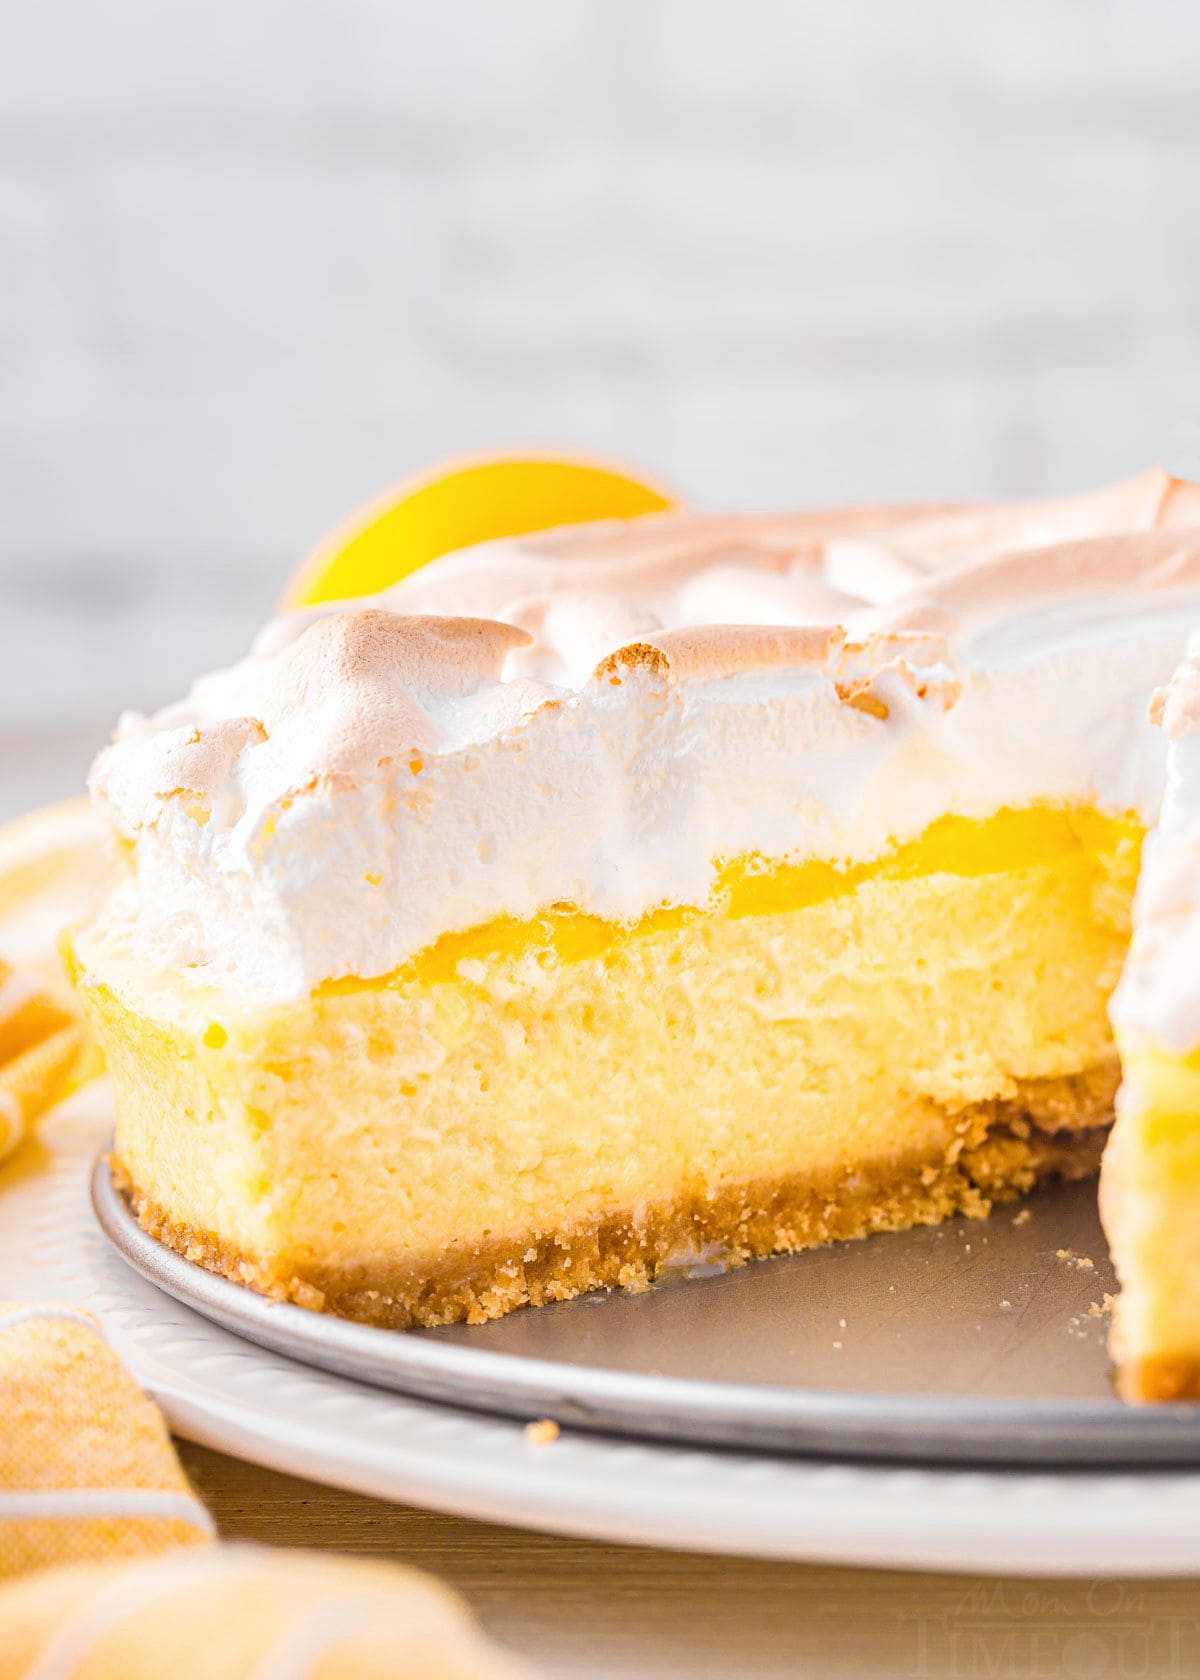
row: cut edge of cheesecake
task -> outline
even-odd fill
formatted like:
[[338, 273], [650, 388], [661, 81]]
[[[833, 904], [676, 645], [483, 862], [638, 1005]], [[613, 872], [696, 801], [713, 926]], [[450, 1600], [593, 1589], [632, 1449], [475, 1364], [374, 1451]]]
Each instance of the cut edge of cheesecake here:
[[921, 839], [869, 865], [728, 865], [714, 908], [604, 931], [560, 908], [537, 924], [474, 929], [389, 977], [326, 984], [301, 1003], [244, 1012], [217, 988], [162, 981], [74, 942], [73, 965], [117, 1085], [116, 1175], [148, 1232], [193, 1260], [266, 1294], [393, 1328], [487, 1318], [602, 1287], [644, 1288], [662, 1268], [715, 1246], [725, 1264], [989, 1209], [1046, 1178], [1095, 1172], [1118, 1078], [1105, 1009], [1125, 947], [1141, 829], [1132, 820], [1049, 806], [979, 820], [941, 819]]
[[[538, 1306], [598, 1290], [644, 1291], [665, 1271], [704, 1261], [732, 1269], [766, 1257], [943, 1221], [958, 1215], [985, 1219], [997, 1203], [1014, 1200], [1050, 1179], [1073, 1181], [1098, 1172], [1117, 1080], [1115, 1062], [1071, 1078], [1030, 1083], [1011, 1100], [982, 1104], [947, 1116], [954, 1138], [948, 1150], [874, 1172], [856, 1170], [861, 1187], [848, 1195], [842, 1173], [818, 1181], [806, 1175], [689, 1196], [548, 1233], [531, 1232], [472, 1248], [448, 1261], [445, 1254], [412, 1257], [403, 1263], [359, 1261], [338, 1269], [324, 1265], [301, 1271], [235, 1249], [213, 1232], [175, 1221], [143, 1192], [115, 1154], [109, 1158], [113, 1178], [145, 1232], [190, 1261], [265, 1296], [380, 1328], [404, 1329], [460, 1323], [481, 1324], [525, 1306]], [[1071, 1125], [1054, 1124], [1066, 1107], [1074, 1113]]]
[[1118, 1029], [1123, 1076], [1116, 1103], [1116, 1118], [1101, 1171], [1101, 1212], [1121, 1290], [1114, 1303], [1111, 1339], [1118, 1391], [1126, 1400], [1150, 1402], [1200, 1399], [1200, 1221], [1197, 1217], [1197, 1186], [1200, 1182], [1200, 1051], [1180, 1054], [1133, 1040]]

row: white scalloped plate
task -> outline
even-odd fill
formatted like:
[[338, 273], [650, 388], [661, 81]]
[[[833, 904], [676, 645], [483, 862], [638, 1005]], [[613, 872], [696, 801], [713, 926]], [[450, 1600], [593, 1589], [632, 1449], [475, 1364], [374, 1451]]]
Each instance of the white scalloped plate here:
[[28, 1149], [0, 1172], [0, 1293], [11, 1298], [55, 1298], [84, 1303], [100, 1314], [114, 1346], [183, 1436], [256, 1462], [336, 1486], [478, 1519], [613, 1541], [851, 1565], [1054, 1575], [1176, 1575], [1194, 1573], [1200, 1560], [1200, 1473], [1141, 1470], [1109, 1473], [892, 1467], [671, 1446], [566, 1432], [551, 1446], [530, 1445], [519, 1424], [401, 1397], [302, 1366], [221, 1331], [142, 1280], [116, 1254], [96, 1227], [87, 1196], [91, 1159], [112, 1125], [107, 1089], [98, 1084], [66, 1104], [44, 1127], [44, 1149]]

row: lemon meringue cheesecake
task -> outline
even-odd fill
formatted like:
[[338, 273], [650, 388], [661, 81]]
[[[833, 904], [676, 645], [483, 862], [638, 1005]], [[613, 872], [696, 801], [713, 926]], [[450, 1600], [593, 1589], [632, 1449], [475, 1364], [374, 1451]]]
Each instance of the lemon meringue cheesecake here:
[[1200, 638], [1193, 637], [1191, 656], [1153, 700], [1152, 716], [1167, 737], [1168, 784], [1160, 820], [1149, 838], [1135, 901], [1133, 944], [1111, 1009], [1124, 1077], [1101, 1180], [1101, 1211], [1122, 1290], [1114, 1308], [1113, 1347], [1121, 1390], [1132, 1400], [1200, 1398]]
[[477, 1320], [604, 1285], [641, 1286], [668, 1260], [716, 1243], [730, 1261], [989, 1208], [1047, 1176], [1096, 1170], [1119, 1073], [1106, 1007], [1126, 954], [1141, 842], [1163, 794], [1164, 741], [1145, 716], [1149, 694], [1177, 665], [1200, 604], [1200, 489], [1150, 474], [1094, 496], [1028, 507], [747, 517], [664, 514], [493, 543], [447, 556], [373, 598], [287, 614], [269, 625], [250, 656], [156, 716], [127, 718], [93, 770], [92, 796], [122, 842], [127, 877], [73, 940], [72, 964], [112, 1072], [118, 1109], [114, 1164], [145, 1227], [192, 1258], [272, 1295], [386, 1326]]

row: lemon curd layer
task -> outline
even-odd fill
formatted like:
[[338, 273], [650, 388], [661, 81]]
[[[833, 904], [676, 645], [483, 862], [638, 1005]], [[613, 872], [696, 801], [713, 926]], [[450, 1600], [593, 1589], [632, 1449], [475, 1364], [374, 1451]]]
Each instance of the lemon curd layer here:
[[558, 903], [533, 920], [500, 919], [442, 938], [386, 978], [327, 981], [300, 1002], [250, 1007], [188, 975], [166, 975], [80, 936], [73, 960], [112, 1071], [117, 1098], [116, 1162], [148, 1227], [194, 1257], [264, 1290], [375, 1322], [401, 1324], [481, 1318], [600, 1285], [644, 1283], [670, 1257], [718, 1241], [731, 1260], [987, 1208], [1046, 1174], [1094, 1168], [1117, 1074], [1105, 1005], [1126, 951], [1142, 827], [1088, 808], [1039, 805], [974, 820], [949, 816], [875, 861], [847, 866], [743, 858], [721, 866], [710, 906], [660, 909], [627, 926]]
[[1197, 1218], [1197, 1186], [1200, 1182], [1200, 1049], [1181, 1055], [1141, 1043], [1122, 1044], [1123, 1081], [1117, 1118], [1103, 1166], [1102, 1209], [1114, 1259], [1123, 1288], [1114, 1310], [1113, 1345], [1123, 1394], [1130, 1399], [1175, 1399], [1200, 1396], [1200, 1222]]

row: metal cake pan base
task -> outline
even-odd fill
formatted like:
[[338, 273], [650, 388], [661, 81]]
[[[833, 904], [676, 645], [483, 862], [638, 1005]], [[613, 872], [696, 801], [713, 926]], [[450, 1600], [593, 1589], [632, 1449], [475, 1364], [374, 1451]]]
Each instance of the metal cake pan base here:
[[190, 1263], [142, 1231], [100, 1156], [92, 1174], [92, 1199], [101, 1227], [125, 1260], [145, 1279], [223, 1328], [270, 1350], [348, 1378], [449, 1405], [615, 1434], [749, 1450], [916, 1462], [1067, 1466], [1200, 1464], [1200, 1405], [1125, 1406], [1111, 1394], [1103, 1297], [1116, 1288], [1097, 1215], [1095, 1183], [1050, 1187], [1023, 1204], [1000, 1207], [988, 1221], [965, 1220], [846, 1243], [729, 1270], [699, 1264], [672, 1274], [646, 1294], [609, 1293], [517, 1312], [493, 1323], [405, 1333], [369, 1328], [266, 1299]]

